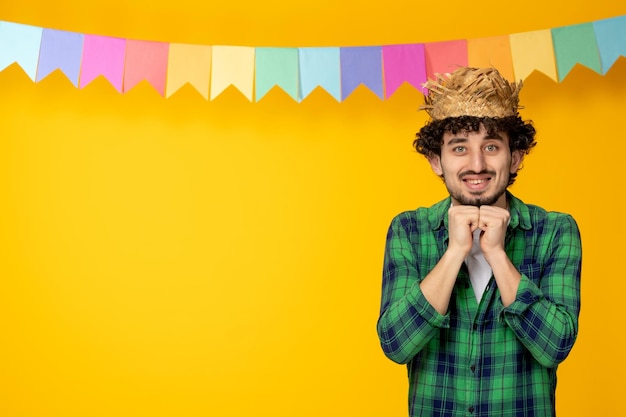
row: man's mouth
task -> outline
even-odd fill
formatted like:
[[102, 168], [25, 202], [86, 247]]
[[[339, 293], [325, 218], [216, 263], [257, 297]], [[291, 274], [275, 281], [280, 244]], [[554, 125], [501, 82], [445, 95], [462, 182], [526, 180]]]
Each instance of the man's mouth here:
[[490, 175], [486, 177], [476, 178], [463, 178], [462, 180], [466, 185], [469, 190], [473, 192], [482, 192], [488, 187], [490, 182], [492, 178]]
[[476, 185], [483, 183], [489, 180], [487, 179], [467, 179], [463, 181], [465, 181], [471, 184]]

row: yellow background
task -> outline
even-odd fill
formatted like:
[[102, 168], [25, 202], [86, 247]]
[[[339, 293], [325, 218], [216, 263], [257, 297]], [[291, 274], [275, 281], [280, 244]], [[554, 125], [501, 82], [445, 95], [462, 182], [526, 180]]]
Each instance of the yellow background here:
[[[257, 103], [250, 103], [232, 87], [210, 103], [188, 86], [166, 100], [144, 82], [123, 96], [102, 78], [79, 91], [58, 71], [35, 85], [15, 64], [0, 74], [0, 415], [8, 417], [269, 416], [273, 417], [406, 416], [406, 369], [385, 359], [375, 334], [385, 233], [393, 214], [444, 198], [446, 190], [410, 144], [426, 117], [417, 110], [421, 96], [406, 84], [387, 102], [362, 87], [341, 104], [319, 89], [299, 105], [278, 89]], [[533, 72], [522, 91], [523, 116], [536, 122], [539, 145], [528, 158], [513, 191], [525, 201], [574, 214], [583, 232], [583, 304], [579, 341], [559, 371], [557, 402], [561, 416], [623, 416], [624, 276], [622, 262], [626, 227], [623, 218], [624, 151], [622, 122], [626, 109], [626, 60], [622, 57], [605, 77], [578, 65], [561, 84]], [[172, 42], [259, 46], [341, 46], [425, 42], [500, 35], [587, 22], [626, 14], [626, 3], [611, 1], [527, 1], [522, 4], [486, 1], [471, 7], [463, 1], [372, 3], [319, 0], [314, 2], [250, 1], [229, 2], [117, 0], [84, 4], [79, 0], [3, 2], [0, 19], [83, 33]]]

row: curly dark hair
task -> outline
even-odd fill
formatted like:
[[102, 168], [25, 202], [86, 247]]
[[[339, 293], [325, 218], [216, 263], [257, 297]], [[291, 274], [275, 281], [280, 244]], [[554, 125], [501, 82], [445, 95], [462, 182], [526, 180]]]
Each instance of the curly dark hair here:
[[[535, 137], [536, 132], [531, 121], [523, 121], [519, 115], [499, 118], [468, 116], [450, 117], [439, 120], [432, 120], [422, 127], [416, 135], [413, 145], [418, 153], [425, 155], [426, 157], [441, 156], [441, 149], [444, 132], [449, 132], [456, 134], [459, 132], [478, 132], [482, 123], [488, 134], [494, 134], [500, 131], [507, 132], [510, 141], [509, 145], [511, 153], [515, 151], [521, 151], [527, 155], [536, 144]], [[510, 175], [509, 184], [512, 185], [518, 173], [515, 173]]]

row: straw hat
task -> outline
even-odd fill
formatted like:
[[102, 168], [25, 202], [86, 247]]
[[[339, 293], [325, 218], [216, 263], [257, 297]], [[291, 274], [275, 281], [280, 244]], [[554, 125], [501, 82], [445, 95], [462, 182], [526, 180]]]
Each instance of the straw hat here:
[[507, 81], [495, 68], [483, 68], [461, 67], [451, 73], [442, 74], [436, 74], [437, 80], [430, 80], [424, 84], [426, 90], [425, 103], [419, 110], [425, 110], [434, 121], [449, 117], [470, 116], [499, 118], [518, 115], [519, 103], [519, 92], [522, 87], [522, 82], [516, 83]]

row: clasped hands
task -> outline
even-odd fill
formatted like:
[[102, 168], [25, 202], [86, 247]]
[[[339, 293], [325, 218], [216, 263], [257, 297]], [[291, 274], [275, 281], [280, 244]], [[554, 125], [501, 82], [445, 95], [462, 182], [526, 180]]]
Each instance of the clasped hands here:
[[482, 230], [479, 241], [481, 249], [488, 263], [491, 255], [504, 250], [505, 237], [510, 215], [508, 210], [495, 206], [490, 206], [486, 205], [478, 207], [465, 205], [456, 205], [449, 208], [448, 215], [448, 222], [449, 240], [448, 249], [458, 254], [464, 258], [469, 254], [473, 244], [473, 233], [477, 228]]

